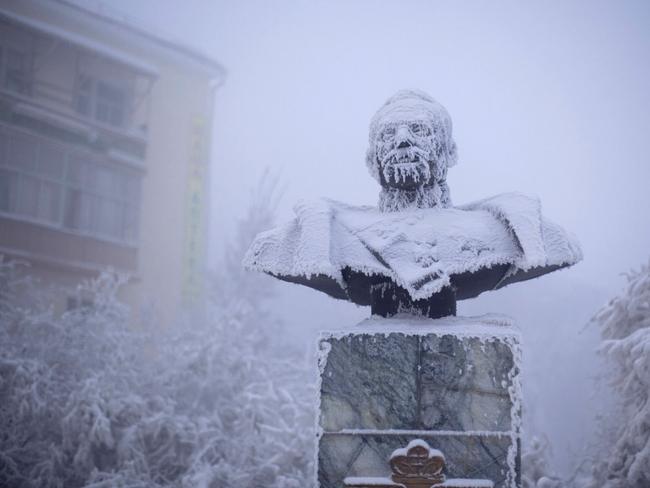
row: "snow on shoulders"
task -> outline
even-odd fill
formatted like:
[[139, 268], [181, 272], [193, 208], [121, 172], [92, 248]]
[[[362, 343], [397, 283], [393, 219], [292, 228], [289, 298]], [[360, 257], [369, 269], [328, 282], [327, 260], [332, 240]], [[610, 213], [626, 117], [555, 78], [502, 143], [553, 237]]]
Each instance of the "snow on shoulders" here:
[[244, 259], [245, 267], [285, 278], [305, 277], [299, 282], [318, 288], [308, 280], [313, 276], [321, 276], [332, 280], [340, 286], [340, 293], [346, 295], [346, 284], [343, 279], [343, 270], [348, 269], [368, 276], [377, 275], [384, 276], [405, 289], [414, 300], [428, 298], [450, 284], [454, 275], [472, 273], [499, 265], [511, 265], [510, 275], [536, 268], [554, 269], [576, 263], [582, 256], [579, 244], [558, 225], [543, 219], [539, 200], [517, 193], [507, 193], [455, 208], [410, 209], [387, 213], [370, 206], [355, 206], [324, 198], [298, 202], [294, 208], [296, 218], [290, 222], [258, 235]]

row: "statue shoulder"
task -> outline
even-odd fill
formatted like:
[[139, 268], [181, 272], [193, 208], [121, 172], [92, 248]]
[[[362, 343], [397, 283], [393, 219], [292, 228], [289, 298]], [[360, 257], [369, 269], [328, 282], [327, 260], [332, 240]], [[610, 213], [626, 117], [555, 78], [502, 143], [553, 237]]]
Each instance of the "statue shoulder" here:
[[511, 192], [490, 197], [458, 207], [464, 210], [486, 210], [505, 224], [515, 237], [523, 255], [518, 267], [525, 270], [536, 267], [547, 266], [564, 266], [574, 264], [582, 259], [582, 252], [576, 238], [568, 233], [559, 225], [551, 221], [543, 216], [541, 203], [538, 197], [515, 192]]
[[489, 197], [456, 207], [462, 210], [478, 210], [476, 209], [499, 211], [504, 214], [512, 215], [516, 214], [541, 215], [541, 202], [539, 197], [527, 195], [519, 192], [508, 192]]
[[294, 207], [295, 218], [271, 229], [258, 234], [246, 254], [243, 263], [247, 269], [262, 271], [278, 277], [319, 276], [342, 282], [341, 270], [346, 257], [353, 251], [355, 256], [361, 253], [358, 248], [367, 253], [356, 237], [340, 225], [340, 220], [337, 216], [357, 211], [364, 212], [372, 207], [354, 207], [331, 199], [321, 198], [317, 199], [299, 201]]

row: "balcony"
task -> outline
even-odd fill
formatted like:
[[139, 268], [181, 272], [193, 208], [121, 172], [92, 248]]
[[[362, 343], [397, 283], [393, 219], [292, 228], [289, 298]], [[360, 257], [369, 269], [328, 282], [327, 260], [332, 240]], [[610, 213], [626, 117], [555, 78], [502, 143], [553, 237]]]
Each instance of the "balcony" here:
[[94, 270], [108, 266], [136, 273], [139, 237], [140, 191], [147, 145], [147, 129], [151, 88], [156, 76], [155, 70], [110, 47], [42, 22], [0, 10], [0, 253], [67, 268]]
[[78, 267], [97, 268], [107, 266], [134, 271], [136, 266], [139, 219], [140, 191], [142, 172], [113, 162], [92, 152], [81, 150], [76, 146], [58, 143], [46, 137], [5, 124], [0, 124], [0, 230], [0, 253]]
[[90, 140], [101, 138], [106, 140], [104, 145], [117, 147], [142, 158], [146, 146], [150, 93], [154, 77], [151, 73], [110, 58], [108, 54], [92, 50], [87, 46], [78, 45], [60, 33], [31, 24], [27, 25], [0, 13], [0, 30], [3, 34], [0, 38], [0, 96], [18, 116], [33, 118], [83, 135]]

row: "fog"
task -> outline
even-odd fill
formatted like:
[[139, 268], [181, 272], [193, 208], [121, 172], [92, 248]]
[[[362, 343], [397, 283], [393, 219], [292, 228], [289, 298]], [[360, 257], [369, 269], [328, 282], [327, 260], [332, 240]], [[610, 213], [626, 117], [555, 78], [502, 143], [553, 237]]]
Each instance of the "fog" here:
[[[598, 363], [595, 353], [598, 331], [585, 326], [592, 314], [623, 286], [622, 272], [646, 262], [650, 253], [649, 183], [650, 75], [650, 5], [646, 2], [571, 1], [567, 2], [317, 1], [210, 1], [112, 0], [109, 7], [218, 58], [228, 71], [227, 80], [216, 92], [212, 168], [211, 263], [218, 267], [224, 243], [246, 208], [254, 188], [266, 168], [278, 174], [283, 193], [276, 220], [291, 219], [293, 204], [299, 199], [323, 196], [355, 204], [375, 204], [379, 188], [364, 164], [369, 119], [384, 100], [400, 88], [421, 88], [442, 103], [452, 116], [460, 163], [447, 176], [455, 205], [512, 190], [539, 196], [546, 216], [575, 233], [583, 245], [584, 261], [568, 270], [459, 304], [459, 314], [505, 313], [516, 317], [524, 333], [528, 430], [547, 433], [553, 442], [556, 466], [566, 473], [593, 429], [593, 416], [600, 398], [592, 391]], [[353, 325], [370, 312], [293, 285], [282, 285], [277, 309], [293, 329], [292, 341], [314, 344], [318, 329]]]

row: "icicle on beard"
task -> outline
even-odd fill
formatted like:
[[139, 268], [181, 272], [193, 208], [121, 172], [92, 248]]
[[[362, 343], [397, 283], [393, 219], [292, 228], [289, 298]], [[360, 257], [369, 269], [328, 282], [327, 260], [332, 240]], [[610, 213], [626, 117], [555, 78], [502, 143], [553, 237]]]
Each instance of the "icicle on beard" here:
[[403, 188], [413, 189], [417, 186], [425, 184], [431, 179], [431, 174], [430, 167], [428, 162], [431, 151], [414, 145], [404, 148], [394, 148], [392, 143], [380, 145], [377, 152], [378, 156], [378, 163], [383, 179], [389, 186]]
[[382, 178], [384, 182], [379, 199], [379, 209], [383, 212], [399, 211], [411, 208], [429, 208], [438, 207], [445, 208], [451, 206], [448, 186], [446, 182], [446, 171], [433, 161], [428, 160], [431, 152], [415, 146], [405, 148], [397, 148], [382, 152], [381, 162], [378, 161]]

